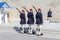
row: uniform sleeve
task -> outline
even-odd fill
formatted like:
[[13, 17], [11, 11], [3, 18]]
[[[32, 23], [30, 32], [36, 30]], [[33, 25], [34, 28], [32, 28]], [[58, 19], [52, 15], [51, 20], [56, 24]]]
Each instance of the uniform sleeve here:
[[25, 19], [25, 15], [20, 15], [21, 20], [22, 19]]
[[20, 15], [21, 20], [22, 19], [22, 15]]
[[27, 14], [27, 18], [29, 18], [29, 14]]
[[21, 13], [20, 18], [23, 19], [23, 15]]
[[37, 13], [35, 16], [37, 20]]
[[36, 19], [40, 18], [39, 17], [39, 14], [36, 14]]
[[52, 10], [51, 13], [52, 15]]

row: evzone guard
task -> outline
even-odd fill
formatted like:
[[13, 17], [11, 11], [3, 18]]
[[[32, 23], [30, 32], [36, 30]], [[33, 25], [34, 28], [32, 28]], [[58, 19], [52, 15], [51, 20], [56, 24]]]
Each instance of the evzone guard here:
[[49, 24], [52, 20], [51, 21], [52, 18], [52, 13], [51, 8], [50, 8], [47, 14], [47, 20], [49, 20]]
[[24, 10], [21, 11], [17, 8], [15, 8], [19, 11], [20, 15], [20, 20], [21, 18], [20, 22], [22, 30], [21, 32], [24, 33], [24, 28], [26, 23], [26, 19], [25, 12]]
[[43, 23], [43, 19], [42, 12], [40, 8], [39, 7], [37, 11], [36, 9], [33, 5], [34, 10], [35, 8], [36, 14], [37, 15], [35, 15], [37, 27], [36, 32], [37, 35], [43, 35], [43, 33], [41, 33], [41, 28]]
[[28, 13], [27, 16], [28, 20], [27, 23], [29, 26], [29, 34], [32, 34], [32, 29], [31, 25], [35, 24], [34, 23], [34, 18], [33, 11], [30, 7], [29, 11], [24, 7], [23, 7], [27, 12]]

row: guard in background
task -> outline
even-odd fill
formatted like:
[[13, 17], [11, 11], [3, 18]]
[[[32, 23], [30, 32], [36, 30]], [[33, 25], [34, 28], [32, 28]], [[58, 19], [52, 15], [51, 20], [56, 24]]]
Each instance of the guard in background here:
[[26, 23], [26, 19], [25, 12], [23, 9], [22, 12], [17, 8], [16, 8], [19, 12], [20, 13], [20, 17], [21, 21], [20, 22], [22, 30], [21, 32], [24, 33], [24, 28]]
[[2, 12], [3, 8], [0, 8], [0, 24], [2, 24], [3, 20], [2, 22], [3, 13]]
[[8, 23], [8, 12], [5, 8], [5, 23]]
[[37, 29], [36, 28], [36, 33], [39, 37], [39, 35], [43, 35], [43, 33], [41, 33], [41, 29], [43, 22], [43, 18], [42, 13], [40, 8], [38, 8], [38, 12], [34, 6], [32, 7], [34, 8], [36, 12], [36, 17], [35, 15], [36, 19]]
[[33, 10], [31, 9], [29, 9], [29, 12], [24, 6], [23, 8], [28, 12], [27, 16], [28, 20], [27, 23], [29, 26], [29, 34], [32, 34], [32, 29], [31, 25], [35, 24], [34, 23], [34, 19]]
[[8, 23], [8, 12], [6, 8], [4, 8], [3, 13], [3, 18], [2, 16], [3, 22], [4, 23]]
[[0, 24], [2, 24], [2, 16], [3, 16], [1, 12], [0, 13]]
[[50, 24], [52, 17], [52, 12], [50, 8], [47, 14], [47, 19], [49, 22]]

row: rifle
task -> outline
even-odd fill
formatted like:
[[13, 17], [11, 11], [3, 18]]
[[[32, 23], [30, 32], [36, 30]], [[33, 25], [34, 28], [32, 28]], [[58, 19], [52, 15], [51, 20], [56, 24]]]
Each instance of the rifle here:
[[16, 8], [19, 12], [20, 13], [22, 12], [17, 8]]
[[23, 8], [28, 12], [29, 12], [24, 6]]
[[36, 8], [34, 8], [36, 7], [32, 5], [32, 6], [35, 10], [37, 12]]

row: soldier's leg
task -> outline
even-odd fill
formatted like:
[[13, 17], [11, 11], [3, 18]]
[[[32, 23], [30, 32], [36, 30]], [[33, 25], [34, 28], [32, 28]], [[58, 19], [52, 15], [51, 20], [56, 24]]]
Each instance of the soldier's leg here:
[[25, 25], [23, 25], [22, 30], [24, 34], [24, 29]]
[[41, 31], [41, 29], [42, 25], [39, 25], [39, 34], [43, 33]]
[[31, 24], [29, 24], [29, 33], [32, 33]]
[[43, 35], [41, 28], [42, 26], [41, 24], [39, 27], [39, 35]]
[[49, 23], [51, 23], [51, 18], [49, 18]]
[[37, 23], [36, 34], [39, 34], [39, 25]]
[[41, 29], [42, 25], [38, 25], [38, 33], [37, 34], [39, 35], [43, 35], [43, 32], [42, 34]]
[[20, 32], [24, 33], [24, 29], [25, 25], [23, 24], [21, 24], [21, 27], [22, 31]]

